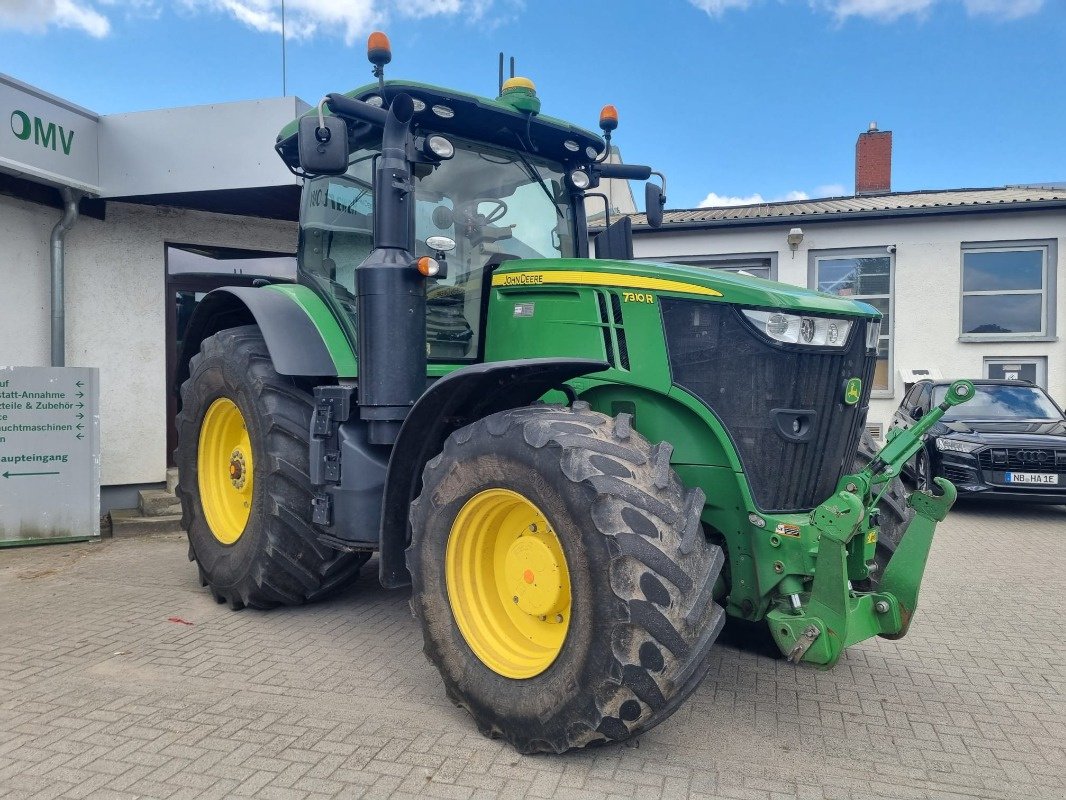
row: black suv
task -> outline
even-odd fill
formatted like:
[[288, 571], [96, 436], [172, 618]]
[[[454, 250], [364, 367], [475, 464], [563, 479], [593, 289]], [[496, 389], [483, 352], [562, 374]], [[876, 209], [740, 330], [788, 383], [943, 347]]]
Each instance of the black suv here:
[[[1025, 381], [975, 380], [976, 394], [970, 401], [953, 407], [927, 435], [925, 446], [905, 468], [905, 474], [922, 487], [927, 486], [935, 475], [945, 477], [957, 487], [960, 497], [986, 497], [1054, 504], [1066, 503], [1066, 419], [1063, 412], [1044, 390]], [[895, 413], [890, 429], [907, 428], [942, 401], [951, 381], [923, 380], [914, 384]]]

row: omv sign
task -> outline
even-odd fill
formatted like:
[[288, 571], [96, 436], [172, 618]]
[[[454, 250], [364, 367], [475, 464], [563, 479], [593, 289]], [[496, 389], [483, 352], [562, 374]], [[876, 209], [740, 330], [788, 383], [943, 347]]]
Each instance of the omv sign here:
[[11, 131], [19, 139], [27, 141], [32, 137], [35, 144], [56, 151], [58, 145], [64, 155], [69, 156], [71, 151], [75, 134], [74, 130], [65, 130], [63, 126], [56, 123], [43, 120], [38, 116], [31, 117], [26, 112], [16, 109], [11, 113], [10, 120]]
[[0, 171], [52, 185], [65, 185], [94, 194], [100, 194], [100, 157], [98, 149], [100, 121], [98, 115], [0, 73]]

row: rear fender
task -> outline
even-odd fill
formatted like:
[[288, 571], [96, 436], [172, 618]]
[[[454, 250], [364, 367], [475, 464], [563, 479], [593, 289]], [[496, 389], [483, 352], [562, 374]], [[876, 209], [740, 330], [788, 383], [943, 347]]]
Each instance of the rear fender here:
[[263, 287], [225, 287], [209, 292], [197, 306], [186, 329], [175, 372], [175, 392], [189, 376], [189, 364], [205, 339], [223, 329], [252, 324], [257, 324], [263, 335], [275, 369], [280, 374], [295, 376], [332, 377], [355, 375], [355, 357], [334, 317], [322, 301], [308, 287], [288, 285]]
[[553, 389], [559, 389], [567, 380], [608, 369], [606, 362], [588, 359], [543, 358], [478, 364], [452, 372], [439, 380], [415, 403], [403, 424], [389, 460], [382, 506], [379, 561], [380, 581], [388, 589], [410, 584], [405, 555], [410, 537], [409, 506], [421, 490], [421, 476], [426, 463], [443, 449], [445, 439], [454, 431], [496, 412], [529, 405]]

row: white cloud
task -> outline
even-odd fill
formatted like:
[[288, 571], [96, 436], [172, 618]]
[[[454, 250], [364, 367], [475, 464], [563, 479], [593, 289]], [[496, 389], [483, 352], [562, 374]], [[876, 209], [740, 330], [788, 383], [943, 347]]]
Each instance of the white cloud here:
[[699, 208], [752, 205], [770, 202], [797, 201], [809, 199], [809, 195], [803, 191], [793, 190], [782, 196], [765, 199], [759, 192], [746, 196], [740, 196], [720, 195], [715, 192], [710, 192], [699, 204]]
[[[285, 20], [287, 37], [300, 39], [314, 36], [342, 38], [349, 45], [394, 17], [417, 19], [436, 17], [461, 17], [470, 22], [489, 23], [495, 0], [285, 0]], [[111, 19], [121, 13], [143, 17], [158, 16], [161, 6], [158, 0], [0, 0], [0, 29], [11, 28], [32, 32], [42, 32], [52, 26], [79, 29], [97, 38], [107, 36], [111, 30]], [[174, 4], [187, 13], [222, 15], [256, 31], [274, 34], [281, 33], [281, 0], [173, 0]], [[519, 4], [521, 0], [509, 0], [510, 7]]]
[[0, 0], [0, 29], [9, 28], [31, 32], [42, 32], [51, 26], [78, 29], [96, 38], [102, 38], [110, 32], [110, 23], [107, 17], [82, 0]]
[[860, 17], [889, 22], [906, 15], [924, 15], [939, 0], [821, 0], [820, 5], [828, 9], [838, 20], [842, 21], [852, 17]]
[[838, 183], [820, 185], [814, 189], [814, 198], [823, 198], [844, 196], [848, 194], [846, 187]]
[[964, 0], [964, 4], [968, 13], [972, 16], [985, 15], [1008, 20], [1015, 19], [1034, 14], [1040, 11], [1044, 4], [1044, 0]]
[[[892, 22], [906, 16], [923, 17], [936, 7], [961, 3], [970, 16], [985, 16], [1003, 20], [1017, 19], [1037, 13], [1043, 8], [1045, 0], [805, 0], [812, 9], [829, 13], [841, 22], [853, 17], [885, 22]], [[720, 17], [728, 10], [745, 10], [760, 2], [769, 0], [689, 0], [690, 4], [714, 17]]]
[[753, 0], [688, 0], [692, 5], [712, 16], [721, 16], [724, 12], [734, 9], [742, 10], [746, 9], [752, 5]]

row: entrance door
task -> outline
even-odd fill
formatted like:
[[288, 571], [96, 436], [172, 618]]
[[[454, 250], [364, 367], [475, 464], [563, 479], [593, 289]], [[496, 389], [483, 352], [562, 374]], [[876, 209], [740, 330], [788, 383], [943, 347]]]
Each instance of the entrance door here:
[[166, 269], [166, 299], [167, 441], [166, 464], [174, 466], [173, 454], [176, 444], [177, 387], [173, 386], [175, 368], [189, 321], [196, 306], [210, 290], [227, 286], [251, 286], [256, 281], [264, 278], [275, 281], [296, 281], [296, 258], [294, 254], [189, 245], [168, 244], [165, 251]]

